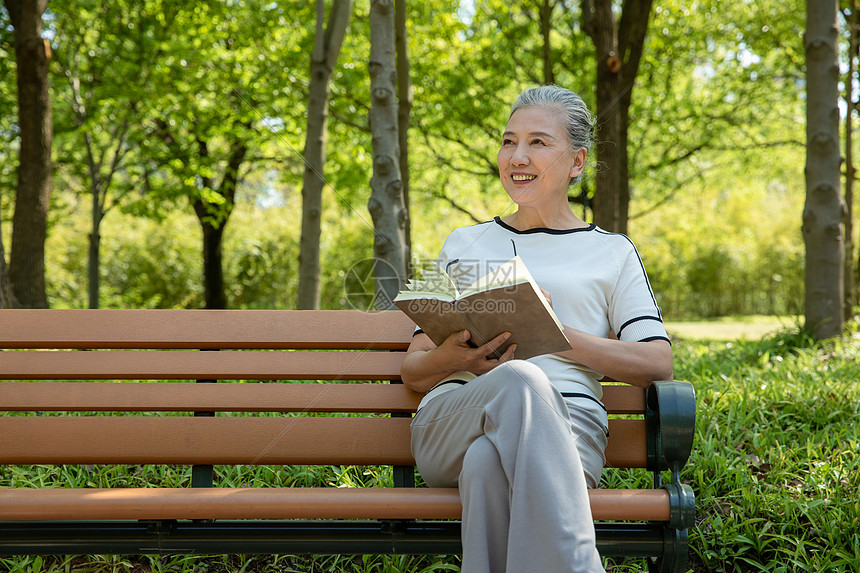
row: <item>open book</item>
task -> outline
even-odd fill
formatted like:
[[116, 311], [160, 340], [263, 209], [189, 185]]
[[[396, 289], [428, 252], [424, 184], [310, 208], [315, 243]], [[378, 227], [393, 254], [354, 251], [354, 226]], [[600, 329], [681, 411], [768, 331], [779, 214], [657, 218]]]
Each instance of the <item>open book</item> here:
[[495, 356], [499, 357], [510, 344], [517, 344], [515, 358], [526, 359], [537, 355], [568, 350], [572, 347], [563, 332], [562, 325], [520, 258], [515, 256], [462, 291], [458, 291], [454, 282], [438, 265], [424, 271], [422, 280], [411, 280], [395, 298], [393, 303], [405, 313], [438, 345], [454, 332], [468, 329], [471, 335], [469, 344], [476, 347], [488, 342], [501, 333], [508, 331], [511, 335], [502, 347], [497, 350]]

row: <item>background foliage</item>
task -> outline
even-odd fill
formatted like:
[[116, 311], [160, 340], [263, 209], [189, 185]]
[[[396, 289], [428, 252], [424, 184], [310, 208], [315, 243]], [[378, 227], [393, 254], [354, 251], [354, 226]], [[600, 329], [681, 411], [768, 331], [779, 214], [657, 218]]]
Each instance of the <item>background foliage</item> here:
[[[200, 231], [195, 228], [191, 201], [201, 197], [212, 205], [215, 220], [225, 199], [200, 181], [216, 180], [231, 141], [242, 140], [250, 149], [240, 174], [236, 213], [226, 224], [224, 260], [229, 306], [237, 308], [292, 308], [295, 302], [304, 120], [314, 20], [310, 4], [293, 2], [210, 2], [57, 0], [50, 3], [45, 29], [53, 41], [56, 169], [47, 262], [50, 304], [55, 307], [86, 307], [86, 244], [91, 228], [91, 194], [101, 181], [104, 200], [101, 307], [202, 307]], [[803, 196], [802, 3], [664, 0], [656, 2], [631, 112], [631, 234], [643, 256], [666, 317], [675, 319], [732, 314], [796, 314], [801, 310], [803, 253], [799, 225]], [[594, 106], [592, 46], [581, 30], [577, 2], [535, 0], [516, 3], [482, 0], [471, 3], [433, 0], [409, 5], [409, 34], [414, 100], [410, 147], [413, 253], [417, 259], [433, 258], [449, 229], [509, 212], [512, 206], [498, 183], [495, 153], [511, 99], [523, 88], [550, 79], [578, 91]], [[323, 228], [323, 308], [345, 305], [341, 278], [352, 264], [371, 255], [371, 223], [365, 205], [369, 195], [370, 159], [367, 7], [358, 2], [333, 80]], [[15, 167], [14, 74], [0, 74], [0, 181], [0, 212], [8, 238]], [[538, 16], [541, 5], [551, 7], [551, 32], [542, 35]], [[0, 27], [0, 54], [10, 54], [9, 22]], [[581, 190], [593, 194], [593, 173], [606, 167], [593, 162]], [[194, 152], [200, 141], [206, 141], [208, 155]], [[111, 159], [119, 150], [122, 158], [111, 173]], [[100, 170], [87, 167], [91, 158], [101, 159]], [[544, 66], [543, 49], [547, 47], [552, 65]]]
[[[216, 206], [221, 199], [198, 180], [221, 172], [215, 153], [239, 134], [249, 145], [233, 214], [226, 225], [224, 256], [228, 303], [231, 308], [293, 308], [296, 295], [304, 118], [313, 30], [312, 4], [298, 1], [52, 0], [45, 20], [54, 55], [52, 85], [55, 109], [55, 170], [47, 253], [48, 299], [54, 308], [87, 306], [86, 261], [94, 184], [101, 180], [108, 210], [102, 226], [101, 306], [108, 308], [194, 308], [203, 306], [201, 230], [189, 202], [202, 195]], [[665, 316], [672, 320], [738, 314], [798, 314], [803, 300], [803, 248], [799, 225], [804, 196], [803, 1], [656, 0], [631, 111], [631, 234], [643, 257]], [[753, 343], [675, 341], [676, 377], [694, 382], [700, 402], [696, 452], [683, 477], [697, 490], [701, 519], [692, 533], [692, 567], [697, 571], [847, 571], [860, 569], [860, 546], [854, 533], [860, 526], [856, 368], [859, 348], [857, 336], [817, 345], [791, 331]], [[580, 93], [594, 109], [592, 47], [580, 28], [579, 3], [572, 0], [475, 1], [431, 0], [409, 3], [409, 35], [414, 101], [410, 146], [413, 253], [419, 259], [434, 258], [450, 229], [509, 212], [511, 206], [498, 181], [494, 157], [510, 103], [519, 90], [549, 78]], [[367, 4], [358, 2], [333, 80], [322, 240], [322, 308], [347, 307], [342, 278], [353, 264], [372, 255], [372, 231], [366, 207], [371, 167], [369, 107]], [[0, 559], [0, 566], [13, 571], [272, 571], [276, 570], [455, 571], [456, 559], [260, 556], [142, 558], [90, 557]], [[0, 7], [0, 218], [8, 250], [17, 160], [14, 61], [8, 15]], [[239, 483], [317, 479], [338, 484], [390, 479], [368, 469], [345, 468], [327, 476], [292, 475], [265, 468], [257, 475], [227, 476]], [[214, 152], [208, 157], [174, 154], [159, 132], [159, 121], [177, 130], [189, 150], [204, 136]], [[64, 469], [68, 481], [151, 479], [106, 469], [97, 474]], [[541, 6], [551, 6], [551, 32], [542, 36], [538, 16]], [[582, 190], [593, 194], [594, 172], [608, 167], [592, 161]], [[609, 475], [606, 480], [648, 480], [643, 474]], [[39, 472], [2, 478], [42, 480]], [[626, 563], [613, 570], [639, 570], [641, 564]], [[547, 70], [542, 55], [547, 43], [552, 64]], [[118, 151], [123, 158], [109, 171]]]

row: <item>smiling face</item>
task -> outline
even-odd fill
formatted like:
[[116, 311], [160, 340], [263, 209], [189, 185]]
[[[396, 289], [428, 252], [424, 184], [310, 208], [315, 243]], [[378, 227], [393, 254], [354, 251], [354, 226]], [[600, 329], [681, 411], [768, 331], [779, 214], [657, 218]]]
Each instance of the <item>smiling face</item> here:
[[553, 106], [531, 106], [518, 109], [510, 118], [506, 127], [497, 159], [502, 184], [509, 195], [520, 207], [536, 207], [562, 203], [567, 206], [567, 193], [571, 178], [580, 175], [584, 166], [586, 152], [584, 148], [573, 150], [564, 127], [562, 110]]

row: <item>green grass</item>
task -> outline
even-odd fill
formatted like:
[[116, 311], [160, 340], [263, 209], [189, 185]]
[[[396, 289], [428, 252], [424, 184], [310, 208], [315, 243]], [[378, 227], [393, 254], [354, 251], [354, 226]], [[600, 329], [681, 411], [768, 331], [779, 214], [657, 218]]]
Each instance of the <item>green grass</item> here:
[[698, 415], [696, 449], [684, 474], [698, 494], [699, 525], [692, 533], [692, 546], [698, 566], [704, 570], [733, 571], [860, 571], [860, 544], [855, 533], [860, 530], [860, 435], [857, 424], [860, 415], [860, 368], [857, 363], [860, 341], [851, 337], [818, 345], [789, 330], [754, 342], [688, 344], [679, 350], [676, 362], [676, 377], [693, 381], [697, 390]]
[[[693, 454], [681, 477], [696, 491], [698, 516], [691, 538], [689, 569], [697, 573], [708, 571], [731, 572], [764, 571], [860, 571], [860, 396], [860, 338], [853, 336], [817, 344], [793, 330], [785, 330], [753, 340], [727, 341], [682, 339], [675, 342], [675, 378], [692, 382], [698, 395], [697, 435]], [[457, 557], [367, 556], [203, 556], [145, 556], [29, 557], [0, 559], [0, 571], [89, 573], [94, 572], [307, 572], [340, 571], [360, 573], [459, 571]], [[0, 467], [0, 484], [42, 484], [59, 477], [73, 484], [97, 483], [136, 484], [139, 479], [150, 478], [149, 469], [116, 467], [41, 469]], [[307, 482], [307, 475], [280, 468], [249, 468], [246, 474], [232, 468], [222, 473], [226, 482], [236, 484]], [[358, 483], [390, 483], [390, 472], [373, 468], [326, 468], [312, 478], [323, 483], [350, 485]], [[640, 472], [606, 471], [605, 481], [615, 486], [632, 483], [647, 484], [651, 478]], [[612, 572], [643, 571], [642, 560], [629, 560], [607, 565]], [[187, 476], [179, 471], [167, 478], [181, 483]]]

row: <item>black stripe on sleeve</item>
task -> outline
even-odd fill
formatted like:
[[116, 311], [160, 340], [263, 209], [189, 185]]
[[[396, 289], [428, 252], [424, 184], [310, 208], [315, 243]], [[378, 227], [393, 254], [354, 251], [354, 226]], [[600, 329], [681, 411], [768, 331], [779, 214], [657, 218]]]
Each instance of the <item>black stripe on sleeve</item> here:
[[671, 341], [669, 338], [662, 336], [651, 336], [653, 337], [648, 337], [638, 341], [639, 342], [648, 342], [656, 340], [663, 340], [667, 342], [671, 345], [672, 345]]
[[649, 316], [641, 316], [629, 320], [620, 327], [616, 333], [616, 335], [620, 340], [621, 336], [621, 332], [627, 327], [634, 323], [646, 320], [651, 320], [656, 321], [662, 323], [662, 321], [659, 317]]

